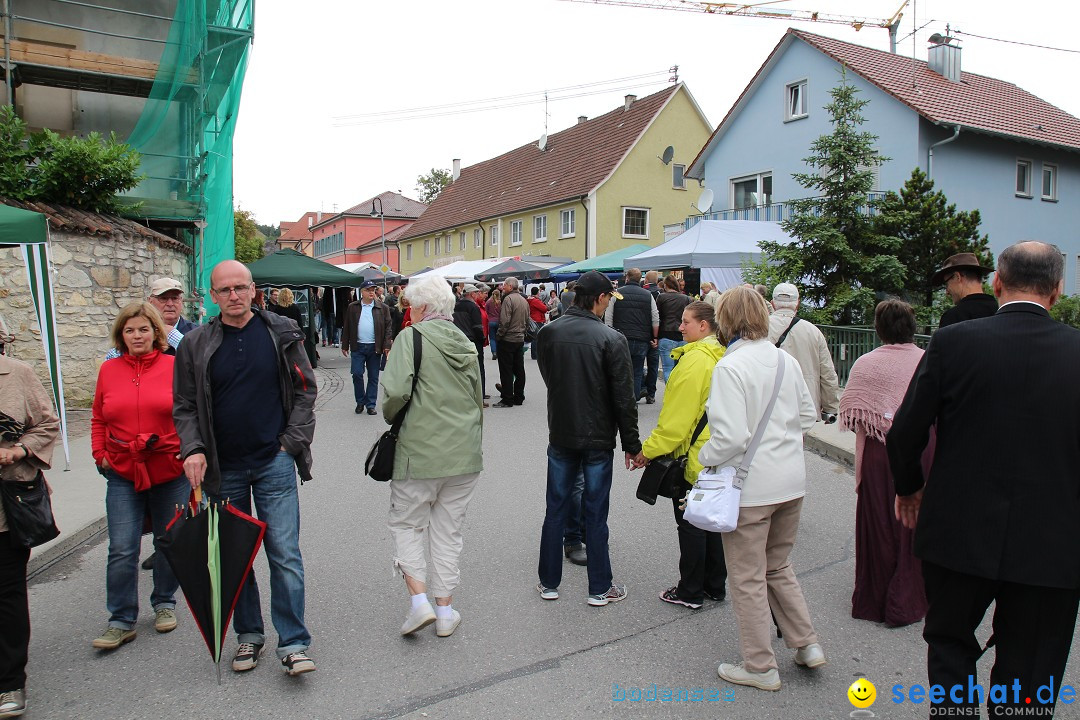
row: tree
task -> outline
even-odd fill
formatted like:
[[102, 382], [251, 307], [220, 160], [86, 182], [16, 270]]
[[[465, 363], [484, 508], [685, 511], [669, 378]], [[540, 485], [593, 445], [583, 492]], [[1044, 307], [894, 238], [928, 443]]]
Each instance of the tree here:
[[987, 236], [977, 232], [981, 221], [979, 210], [957, 212], [955, 204], [948, 204], [943, 192], [934, 190], [934, 182], [916, 167], [899, 194], [889, 191], [878, 205], [875, 223], [881, 234], [899, 238], [901, 242], [897, 255], [905, 271], [903, 296], [916, 307], [920, 324], [934, 324], [941, 315], [934, 308], [936, 287], [930, 283], [931, 277], [950, 255], [968, 252], [974, 253], [984, 267], [993, 267], [994, 257], [989, 247]]
[[248, 263], [260, 259], [263, 255], [263, 239], [257, 228], [253, 214], [246, 210], [235, 210], [234, 215], [234, 242], [235, 258], [241, 262]]
[[789, 243], [762, 242], [763, 260], [756, 268], [748, 268], [747, 281], [777, 277], [798, 284], [803, 297], [816, 309], [814, 320], [841, 324], [862, 323], [871, 317], [876, 294], [881, 291], [894, 293], [902, 287], [903, 269], [896, 255], [899, 239], [878, 234], [867, 209], [874, 205], [867, 196], [874, 184], [874, 169], [888, 161], [873, 146], [878, 136], [858, 130], [865, 120], [860, 111], [870, 101], [857, 99], [858, 89], [847, 82], [846, 72], [842, 71], [840, 83], [830, 91], [832, 101], [824, 107], [831, 115], [832, 132], [817, 139], [811, 145], [811, 155], [803, 159], [813, 172], [792, 174], [799, 184], [815, 193], [815, 197], [788, 202], [793, 214], [781, 225], [795, 239]]
[[432, 168], [428, 174], [418, 176], [416, 188], [419, 194], [420, 201], [427, 204], [433, 202], [446, 187], [452, 183], [452, 176], [450, 170]]

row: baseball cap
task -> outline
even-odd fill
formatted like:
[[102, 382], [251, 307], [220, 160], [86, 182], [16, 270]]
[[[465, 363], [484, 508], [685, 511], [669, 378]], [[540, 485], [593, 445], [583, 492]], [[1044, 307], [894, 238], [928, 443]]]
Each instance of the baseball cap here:
[[463, 292], [468, 293], [478, 292], [479, 288], [475, 285], [471, 284], [464, 285]]
[[366, 280], [360, 285], [361, 289], [373, 288], [378, 286], [378, 283], [372, 280]]
[[797, 301], [799, 297], [799, 292], [797, 287], [790, 283], [778, 283], [774, 289], [772, 295], [772, 300], [791, 301]]
[[595, 271], [590, 271], [583, 274], [578, 278], [575, 290], [581, 294], [591, 296], [593, 295], [598, 296], [604, 293], [611, 293], [614, 298], [621, 300], [623, 296], [617, 292], [614, 285], [610, 279], [602, 273]]
[[175, 279], [167, 277], [163, 277], [156, 280], [152, 283], [149, 295], [153, 297], [159, 296], [167, 292], [174, 291], [179, 291], [183, 294], [183, 287], [181, 283]]

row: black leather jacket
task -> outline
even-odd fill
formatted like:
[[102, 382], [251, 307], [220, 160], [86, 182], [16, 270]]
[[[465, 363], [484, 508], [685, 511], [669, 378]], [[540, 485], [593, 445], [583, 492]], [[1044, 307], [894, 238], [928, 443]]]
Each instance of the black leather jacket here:
[[624, 451], [636, 455], [641, 449], [637, 423], [637, 408], [629, 349], [625, 337], [605, 324], [595, 314], [572, 306], [556, 321], [543, 326], [538, 336], [538, 365], [547, 387], [549, 442], [554, 445], [579, 450], [613, 450], [617, 431]]

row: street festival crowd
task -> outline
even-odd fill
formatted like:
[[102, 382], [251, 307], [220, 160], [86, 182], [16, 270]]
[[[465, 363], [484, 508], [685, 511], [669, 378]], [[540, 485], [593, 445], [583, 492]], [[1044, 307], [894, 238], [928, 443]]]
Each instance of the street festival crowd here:
[[[923, 621], [929, 684], [941, 688], [930, 715], [976, 716], [983, 702], [992, 717], [1026, 707], [1052, 717], [1056, 700], [1035, 690], [1064, 676], [1080, 597], [1080, 416], [1080, 384], [1060, 381], [1080, 364], [1080, 332], [1057, 322], [1047, 312], [1063, 292], [1063, 259], [1052, 245], [1024, 241], [1002, 251], [994, 271], [971, 254], [951, 256], [933, 278], [953, 300], [925, 352], [914, 344], [915, 314], [898, 298], [879, 302], [873, 316], [881, 346], [856, 360], [842, 393], [822, 331], [800, 317], [797, 285], [737, 286], [721, 292], [702, 282], [699, 299], [688, 295], [681, 279], [629, 270], [619, 287], [598, 271], [583, 274], [560, 295], [534, 287], [527, 298], [514, 277], [495, 289], [425, 277], [387, 291], [368, 281], [337, 320], [334, 290], [313, 298], [321, 312], [321, 348], [338, 347], [350, 359], [357, 413], [376, 414], [381, 384], [383, 418], [396, 429], [388, 524], [409, 600], [402, 636], [433, 626], [438, 638], [453, 635], [463, 618], [451, 602], [458, 584], [463, 520], [483, 466], [481, 433], [488, 396], [483, 364], [487, 350], [499, 361], [498, 412], [524, 404], [526, 344], [548, 389], [547, 508], [539, 540], [537, 593], [548, 602], [561, 598], [563, 560], [587, 566], [587, 604], [599, 608], [628, 598], [609, 561], [607, 514], [617, 439], [625, 467], [644, 470], [637, 496], [654, 504], [658, 495], [670, 498], [679, 546], [678, 582], [658, 593], [658, 600], [693, 610], [731, 598], [740, 641], [716, 671], [727, 682], [773, 692], [782, 688], [772, 634], [782, 637], [797, 666], [819, 668], [828, 661], [791, 561], [806, 486], [802, 436], [817, 422], [837, 422], [856, 433], [856, 561], [852, 617], [896, 627]], [[108, 652], [136, 639], [139, 547], [145, 524], [159, 540], [176, 510], [196, 491], [263, 521], [277, 659], [289, 676], [315, 671], [305, 619], [297, 482], [311, 479], [316, 383], [293, 295], [289, 289], [257, 290], [245, 265], [227, 260], [212, 269], [210, 294], [221, 314], [198, 326], [180, 316], [183, 286], [171, 277], [155, 280], [145, 301], [123, 307], [113, 325], [108, 360], [101, 365], [92, 412], [92, 452], [107, 485], [107, 628], [92, 646]], [[43, 481], [60, 428], [48, 394], [29, 365], [0, 355], [0, 583], [0, 718], [24, 713], [29, 626], [26, 575], [29, 546], [9, 501], [9, 487]], [[238, 643], [230, 666], [238, 673], [256, 668], [267, 642], [258, 585], [249, 572], [232, 616]], [[143, 565], [154, 572], [150, 606], [157, 633], [175, 629], [178, 580], [160, 547]], [[704, 522], [696, 510], [723, 472], [742, 481], [728, 525]], [[993, 646], [992, 684], [1021, 688], [1018, 694], [953, 692], [976, 676], [976, 660]], [[638, 432], [638, 402], [655, 403], [658, 377], [665, 383], [658, 423], [645, 438]], [[974, 633], [994, 601], [993, 637], [983, 649]], [[992, 296], [984, 292], [984, 279], [993, 271]]]

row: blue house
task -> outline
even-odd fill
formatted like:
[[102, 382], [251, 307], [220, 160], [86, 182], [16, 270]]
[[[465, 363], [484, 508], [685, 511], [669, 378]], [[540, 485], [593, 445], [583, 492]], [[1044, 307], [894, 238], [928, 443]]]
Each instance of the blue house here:
[[892, 160], [876, 170], [874, 191], [899, 190], [916, 166], [922, 168], [960, 211], [978, 209], [995, 255], [1018, 240], [1038, 240], [1057, 244], [1066, 258], [1065, 293], [1080, 293], [1080, 120], [1012, 84], [961, 70], [961, 48], [950, 39], [930, 45], [927, 62], [791, 29], [782, 38], [687, 170], [685, 175], [702, 181], [715, 194], [709, 218], [781, 221], [789, 212], [783, 201], [807, 196], [807, 191], [792, 178], [792, 173], [809, 171], [803, 159], [815, 139], [832, 131], [825, 106], [845, 67], [848, 80], [860, 90], [859, 98], [871, 101], [863, 110], [866, 121], [862, 128], [878, 136], [877, 149]]

